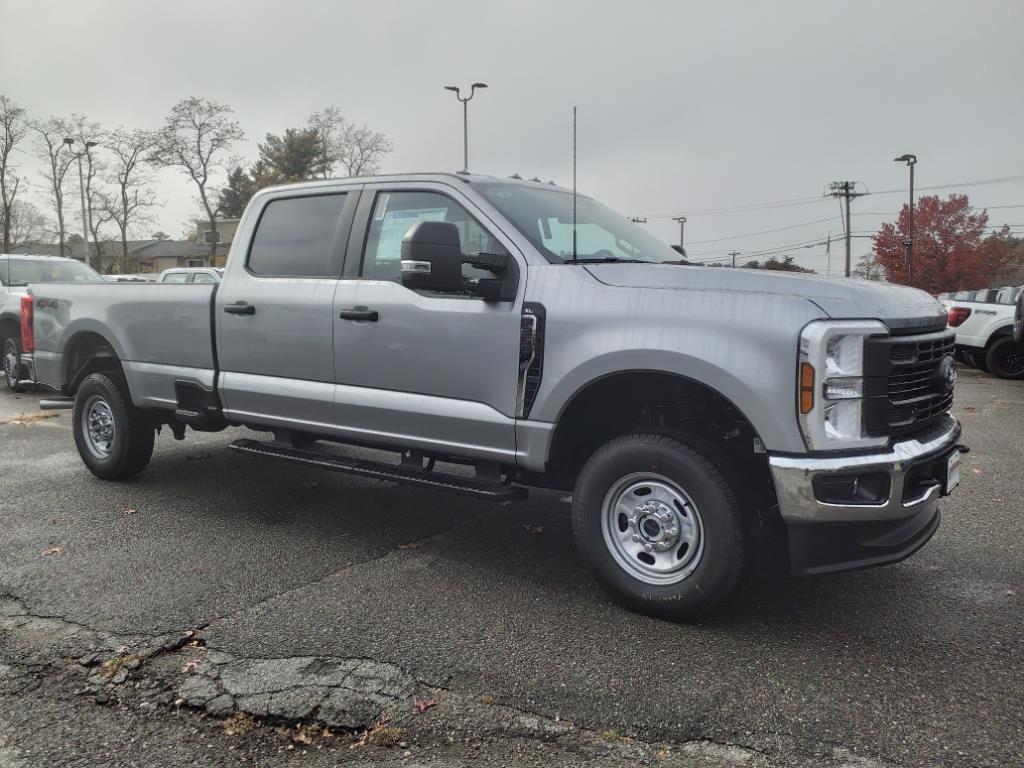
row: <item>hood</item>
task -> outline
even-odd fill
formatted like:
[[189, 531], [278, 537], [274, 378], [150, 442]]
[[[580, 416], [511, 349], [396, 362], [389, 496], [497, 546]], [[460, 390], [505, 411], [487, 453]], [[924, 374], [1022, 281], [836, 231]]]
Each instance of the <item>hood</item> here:
[[607, 285], [631, 288], [650, 288], [686, 291], [712, 291], [726, 293], [748, 293], [791, 296], [811, 301], [832, 318], [880, 319], [891, 326], [918, 327], [945, 325], [945, 310], [939, 302], [926, 292], [905, 286], [871, 281], [765, 270], [717, 268], [673, 265], [619, 264], [596, 264], [584, 266], [593, 277]]

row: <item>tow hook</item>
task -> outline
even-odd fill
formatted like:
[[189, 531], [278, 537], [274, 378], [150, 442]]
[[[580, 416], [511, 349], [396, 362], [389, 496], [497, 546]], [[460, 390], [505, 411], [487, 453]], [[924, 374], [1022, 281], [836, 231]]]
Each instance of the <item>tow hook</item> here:
[[960, 453], [965, 454], [970, 452], [970, 447], [962, 444], [957, 444], [955, 447]]

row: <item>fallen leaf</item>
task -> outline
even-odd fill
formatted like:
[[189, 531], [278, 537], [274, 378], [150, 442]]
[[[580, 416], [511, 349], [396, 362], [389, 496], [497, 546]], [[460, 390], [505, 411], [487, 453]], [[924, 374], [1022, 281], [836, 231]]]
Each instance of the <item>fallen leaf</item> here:
[[183, 666], [181, 671], [186, 674], [191, 672], [199, 666], [200, 662], [197, 660], [192, 660], [187, 663]]
[[962, 409], [967, 412], [974, 412], [976, 411], [976, 407], [972, 406], [966, 406]]
[[971, 470], [974, 474], [979, 475], [981, 474], [981, 470], [975, 468]]
[[429, 709], [437, 705], [437, 700], [432, 698], [420, 699], [414, 697], [414, 705], [417, 711], [417, 713], [421, 715]]
[[126, 508], [124, 511], [125, 514], [134, 514], [137, 512], [137, 508]]
[[1007, 595], [1005, 596], [1014, 596], [1016, 595], [1016, 591], [1012, 589], [1008, 589], [1005, 594]]
[[409, 542], [411, 543], [399, 544], [397, 549], [404, 550], [411, 550], [421, 548], [422, 544], [418, 542]]
[[44, 549], [41, 553], [42, 556], [60, 555], [64, 554], [64, 550], [59, 547], [49, 547], [51, 548]]
[[528, 525], [530, 524], [522, 526], [526, 531], [532, 535], [538, 535], [544, 532], [544, 527], [541, 525]]

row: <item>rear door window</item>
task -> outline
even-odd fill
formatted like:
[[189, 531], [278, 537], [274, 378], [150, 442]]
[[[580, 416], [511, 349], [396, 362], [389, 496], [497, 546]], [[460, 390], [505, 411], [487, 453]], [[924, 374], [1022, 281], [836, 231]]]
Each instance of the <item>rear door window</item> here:
[[263, 209], [249, 251], [247, 265], [249, 270], [256, 275], [274, 277], [330, 277], [331, 258], [346, 193], [274, 199]]
[[188, 273], [182, 272], [177, 273], [170, 273], [164, 276], [163, 283], [186, 283], [189, 277]]

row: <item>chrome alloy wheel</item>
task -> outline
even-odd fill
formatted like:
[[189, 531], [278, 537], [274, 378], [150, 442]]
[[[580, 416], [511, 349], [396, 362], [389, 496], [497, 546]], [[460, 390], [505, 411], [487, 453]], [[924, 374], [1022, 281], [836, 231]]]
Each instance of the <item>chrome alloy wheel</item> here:
[[82, 410], [82, 430], [86, 439], [86, 443], [91, 453], [99, 459], [106, 459], [113, 453], [116, 436], [116, 429], [113, 415], [109, 405], [103, 398], [97, 395], [91, 395]]
[[631, 474], [614, 483], [606, 495], [602, 506], [602, 532], [606, 546], [617, 564], [636, 579], [651, 585], [674, 584], [687, 578], [700, 563], [704, 545], [704, 531], [700, 513], [693, 501], [676, 483], [659, 474], [645, 472]]

